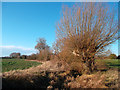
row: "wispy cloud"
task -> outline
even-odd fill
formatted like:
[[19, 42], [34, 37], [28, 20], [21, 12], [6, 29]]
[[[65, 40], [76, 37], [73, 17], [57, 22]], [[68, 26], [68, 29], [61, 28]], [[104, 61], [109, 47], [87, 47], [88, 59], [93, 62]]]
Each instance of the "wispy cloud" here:
[[32, 48], [28, 48], [20, 46], [0, 46], [0, 52], [2, 52], [2, 54], [0, 54], [0, 58], [2, 56], [8, 56], [13, 52], [20, 52], [22, 54], [29, 55], [33, 53], [37, 53], [37, 50], [36, 50]]

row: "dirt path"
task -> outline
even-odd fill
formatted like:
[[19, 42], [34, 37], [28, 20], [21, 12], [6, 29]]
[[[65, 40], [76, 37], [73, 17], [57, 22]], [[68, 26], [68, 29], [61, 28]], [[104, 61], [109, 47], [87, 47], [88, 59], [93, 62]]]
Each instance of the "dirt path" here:
[[[53, 60], [49, 61], [43, 61], [45, 62], [41, 61], [43, 62], [36, 60], [32, 60], [35, 61], [43, 63], [42, 64], [35, 67], [27, 68], [29, 69], [19, 70], [15, 70], [3, 73], [3, 75], [9, 75], [7, 76], [14, 74], [15, 73], [17, 75], [24, 75], [22, 74], [27, 75], [31, 75], [35, 73], [39, 73], [43, 71], [48, 71], [53, 72], [60, 71], [64, 71], [68, 69], [68, 65], [64, 64], [65, 63], [61, 64], [63, 63], [58, 61]], [[29, 61], [33, 61], [31, 60], [26, 60]]]
[[51, 61], [47, 61], [37, 60], [27, 60], [27, 59], [24, 61], [31, 61], [38, 62], [42, 63], [42, 66], [39, 67], [44, 67], [49, 66], [50, 63], [51, 65]]
[[40, 68], [42, 70], [46, 70], [55, 71], [59, 71], [57, 70], [61, 71], [62, 69], [62, 71], [67, 69], [65, 68], [69, 66], [65, 63], [55, 60], [46, 61], [34, 60], [24, 60], [26, 61], [30, 61], [41, 62], [43, 64], [36, 67], [34, 68]]
[[41, 62], [41, 63], [46, 61], [36, 60], [31, 60], [25, 59], [25, 61], [30, 61]]

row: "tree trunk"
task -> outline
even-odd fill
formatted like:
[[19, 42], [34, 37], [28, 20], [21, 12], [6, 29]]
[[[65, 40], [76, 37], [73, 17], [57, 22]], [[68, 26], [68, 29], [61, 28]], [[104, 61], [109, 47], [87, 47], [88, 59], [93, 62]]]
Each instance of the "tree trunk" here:
[[95, 70], [97, 70], [97, 68], [95, 64], [95, 58], [93, 58], [92, 63], [92, 68], [93, 72]]
[[88, 67], [89, 71], [88, 72], [89, 74], [93, 72], [95, 70], [96, 70], [95, 62], [94, 58], [89, 58], [88, 60], [87, 58], [86, 65]]
[[88, 66], [89, 71], [88, 72], [89, 74], [92, 73], [92, 68], [91, 61], [87, 61], [86, 64], [87, 68]]

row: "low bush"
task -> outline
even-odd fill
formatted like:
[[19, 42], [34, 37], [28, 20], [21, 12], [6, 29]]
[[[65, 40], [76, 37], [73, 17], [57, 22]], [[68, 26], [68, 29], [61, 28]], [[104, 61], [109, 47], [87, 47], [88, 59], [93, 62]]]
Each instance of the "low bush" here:
[[27, 59], [32, 60], [36, 60], [38, 56], [36, 55], [38, 54], [33, 54], [29, 56], [28, 55]]
[[117, 56], [114, 54], [110, 54], [109, 57], [109, 59], [117, 59]]
[[28, 58], [27, 57], [27, 55], [23, 55], [19, 58], [24, 59]]
[[37, 59], [40, 60], [50, 60], [51, 54], [51, 53], [43, 51], [40, 53], [39, 52]]

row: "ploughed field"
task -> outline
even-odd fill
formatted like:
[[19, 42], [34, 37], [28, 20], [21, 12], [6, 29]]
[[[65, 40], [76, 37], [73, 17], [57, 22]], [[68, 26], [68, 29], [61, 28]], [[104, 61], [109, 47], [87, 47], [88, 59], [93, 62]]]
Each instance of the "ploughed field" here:
[[31, 67], [40, 65], [41, 63], [40, 62], [30, 61], [26, 61], [23, 59], [2, 59], [2, 63], [1, 62], [0, 64], [2, 64], [2, 68], [2, 72], [6, 72], [12, 70], [16, 70], [21, 69], [19, 70], [27, 69]]

